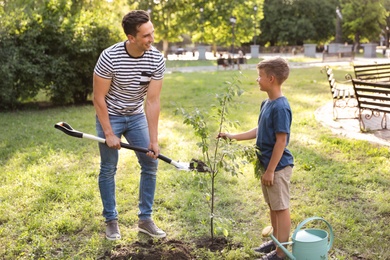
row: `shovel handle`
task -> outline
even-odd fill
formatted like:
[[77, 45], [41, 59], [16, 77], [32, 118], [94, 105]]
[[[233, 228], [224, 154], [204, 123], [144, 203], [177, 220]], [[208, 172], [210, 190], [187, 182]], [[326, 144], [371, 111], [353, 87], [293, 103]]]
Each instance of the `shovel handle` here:
[[[152, 152], [154, 152], [150, 150], [142, 147], [139, 147], [133, 146], [129, 144], [121, 142], [120, 145], [123, 148], [129, 149], [135, 151], [145, 153]], [[162, 160], [170, 164], [172, 161], [173, 160], [161, 154], [159, 154], [157, 158]]]
[[[58, 122], [60, 123], [56, 123], [54, 127], [59, 130], [60, 130], [66, 134], [77, 138], [83, 138], [92, 140], [97, 141], [101, 143], [106, 143], [106, 139], [102, 138], [89, 134], [83, 133], [72, 128], [68, 123], [64, 122]], [[150, 150], [146, 148], [141, 147], [133, 146], [129, 144], [121, 142], [120, 145], [123, 148], [129, 149], [135, 151], [143, 153], [147, 153], [151, 151]], [[157, 158], [162, 160], [167, 163], [171, 164], [172, 161], [173, 160], [161, 154], [159, 154]]]

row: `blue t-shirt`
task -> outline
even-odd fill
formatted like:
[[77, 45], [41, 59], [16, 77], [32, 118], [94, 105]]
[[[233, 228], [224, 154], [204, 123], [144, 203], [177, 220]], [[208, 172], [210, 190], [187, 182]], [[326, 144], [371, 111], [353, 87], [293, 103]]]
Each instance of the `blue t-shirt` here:
[[276, 168], [276, 172], [287, 166], [294, 166], [294, 158], [290, 151], [286, 148], [290, 139], [290, 131], [292, 120], [292, 114], [290, 106], [286, 97], [282, 96], [274, 100], [264, 100], [261, 105], [259, 118], [258, 122], [258, 126], [256, 144], [260, 151], [259, 159], [264, 168], [266, 170], [270, 161], [276, 140], [276, 133], [287, 133], [287, 142], [282, 156]]

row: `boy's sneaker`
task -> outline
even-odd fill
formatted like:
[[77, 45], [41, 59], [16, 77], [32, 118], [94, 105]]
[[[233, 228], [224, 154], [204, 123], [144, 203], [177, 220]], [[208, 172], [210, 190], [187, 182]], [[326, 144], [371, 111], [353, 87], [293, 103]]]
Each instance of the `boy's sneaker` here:
[[113, 220], [106, 222], [106, 238], [109, 240], [116, 240], [121, 239], [120, 231], [119, 230], [118, 221], [116, 220]]
[[276, 247], [273, 241], [271, 240], [269, 241], [264, 243], [257, 248], [254, 248], [254, 251], [261, 253], [269, 253], [274, 250], [276, 249]]
[[144, 233], [152, 237], [158, 238], [162, 238], [166, 237], [166, 233], [156, 226], [152, 219], [148, 219], [146, 220], [139, 220], [138, 225], [138, 227], [139, 231]]
[[273, 251], [262, 258], [264, 260], [284, 260], [284, 257], [282, 257], [282, 258], [277, 255], [276, 250]]

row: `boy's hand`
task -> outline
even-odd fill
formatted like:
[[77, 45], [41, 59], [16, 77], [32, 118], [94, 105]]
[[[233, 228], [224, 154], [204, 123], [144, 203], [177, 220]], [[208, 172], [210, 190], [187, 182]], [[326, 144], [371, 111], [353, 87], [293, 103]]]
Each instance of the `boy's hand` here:
[[228, 133], [219, 133], [217, 137], [217, 138], [228, 139], [232, 139], [230, 138]]
[[274, 173], [275, 172], [271, 171], [266, 170], [266, 171], [263, 175], [261, 179], [263, 185], [268, 186], [272, 186], [274, 181]]

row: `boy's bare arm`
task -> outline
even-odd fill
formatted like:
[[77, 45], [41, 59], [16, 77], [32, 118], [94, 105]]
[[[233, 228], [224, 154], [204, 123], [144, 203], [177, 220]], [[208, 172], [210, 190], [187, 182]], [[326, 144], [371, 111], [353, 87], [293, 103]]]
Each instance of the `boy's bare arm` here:
[[224, 133], [220, 133], [218, 134], [218, 138], [222, 138], [224, 139], [228, 138], [230, 139], [234, 139], [238, 141], [255, 139], [256, 137], [257, 131], [257, 127], [245, 132], [236, 134]]
[[276, 142], [274, 146], [270, 161], [268, 166], [263, 176], [262, 177], [262, 183], [267, 186], [271, 186], [273, 185], [274, 177], [275, 170], [278, 164], [282, 157], [284, 150], [286, 146], [287, 138], [287, 133], [277, 133], [276, 136]]

